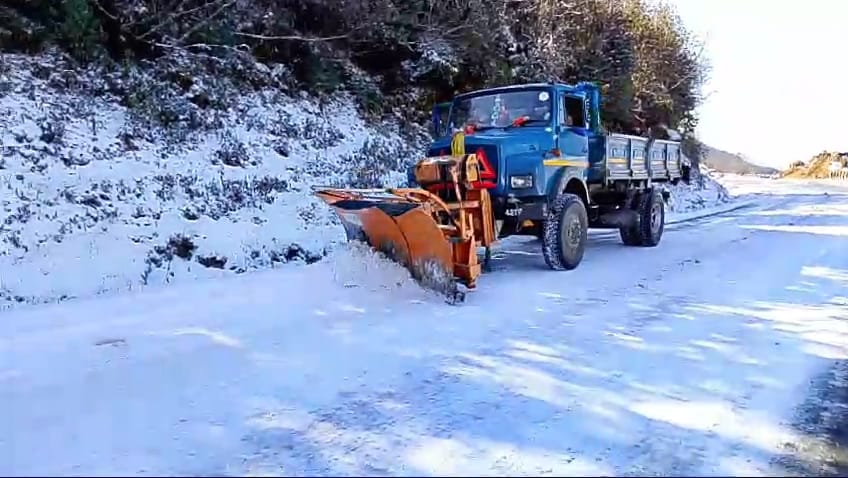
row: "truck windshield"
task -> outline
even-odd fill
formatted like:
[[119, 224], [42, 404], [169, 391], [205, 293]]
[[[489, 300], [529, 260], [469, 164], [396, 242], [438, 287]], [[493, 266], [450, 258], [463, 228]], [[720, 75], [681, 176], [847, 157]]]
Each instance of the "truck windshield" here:
[[454, 128], [462, 128], [469, 125], [474, 125], [477, 129], [496, 128], [502, 128], [511, 125], [517, 118], [526, 117], [524, 124], [540, 123], [549, 124], [551, 119], [552, 109], [551, 93], [543, 88], [522, 90], [496, 93], [454, 100], [449, 124]]

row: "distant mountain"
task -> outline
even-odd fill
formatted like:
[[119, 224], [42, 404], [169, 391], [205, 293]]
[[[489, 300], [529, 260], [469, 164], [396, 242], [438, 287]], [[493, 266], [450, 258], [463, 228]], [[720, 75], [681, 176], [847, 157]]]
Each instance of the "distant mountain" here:
[[725, 151], [709, 146], [705, 146], [707, 151], [706, 157], [702, 160], [702, 164], [719, 172], [741, 174], [774, 174], [780, 171], [774, 168], [757, 165], [745, 160], [742, 156]]

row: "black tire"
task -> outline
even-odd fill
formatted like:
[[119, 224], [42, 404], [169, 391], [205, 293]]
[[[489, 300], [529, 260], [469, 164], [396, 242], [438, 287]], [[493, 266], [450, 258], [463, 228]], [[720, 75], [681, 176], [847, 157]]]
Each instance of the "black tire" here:
[[485, 249], [483, 262], [482, 263], [482, 270], [485, 272], [491, 272], [492, 270], [491, 259], [492, 261], [492, 254], [491, 247], [486, 247]]
[[681, 170], [681, 178], [685, 184], [690, 184], [691, 178], [691, 166], [686, 165], [682, 165]]
[[626, 245], [632, 246], [653, 247], [657, 246], [660, 242], [664, 231], [664, 226], [665, 212], [664, 208], [665, 204], [662, 194], [658, 191], [652, 189], [640, 195], [637, 200], [637, 210], [639, 217], [638, 223], [633, 227], [628, 229], [622, 228], [620, 231], [622, 242]]
[[660, 191], [653, 189], [648, 193], [643, 195], [639, 210], [640, 218], [640, 242], [643, 247], [656, 247], [660, 242], [664, 231], [665, 209], [664, 210], [665, 202]]
[[550, 205], [544, 225], [543, 245], [542, 250], [546, 264], [553, 270], [571, 270], [577, 267], [582, 260], [588, 236], [588, 216], [585, 206], [578, 196], [568, 193], [563, 193], [554, 200]]
[[638, 226], [633, 228], [619, 228], [620, 236], [624, 244], [630, 246], [640, 246], [640, 238], [638, 230]]
[[[620, 236], [623, 243], [628, 246], [639, 246], [641, 243], [638, 224], [634, 224], [633, 226], [628, 228], [624, 227], [619, 228]], [[641, 204], [642, 198], [646, 195], [643, 193], [638, 193], [635, 197], [624, 206], [627, 208], [638, 211]]]

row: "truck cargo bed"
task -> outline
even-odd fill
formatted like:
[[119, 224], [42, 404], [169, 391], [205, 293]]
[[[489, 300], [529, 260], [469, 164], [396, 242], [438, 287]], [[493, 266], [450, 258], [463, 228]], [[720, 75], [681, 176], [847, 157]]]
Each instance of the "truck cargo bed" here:
[[649, 179], [660, 182], [673, 180], [681, 177], [683, 156], [680, 147], [680, 143], [675, 141], [652, 139], [637, 136], [618, 134], [611, 134], [606, 137], [604, 152], [605, 174], [607, 180], [636, 180]]

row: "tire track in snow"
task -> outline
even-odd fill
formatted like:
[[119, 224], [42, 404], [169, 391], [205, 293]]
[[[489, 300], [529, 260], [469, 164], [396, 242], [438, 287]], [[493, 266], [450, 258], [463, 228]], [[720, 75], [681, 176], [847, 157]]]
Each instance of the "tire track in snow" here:
[[805, 435], [799, 443], [786, 443], [785, 448], [792, 456], [783, 458], [779, 462], [788, 469], [806, 476], [848, 477], [848, 360], [834, 361], [829, 368], [811, 381], [809, 396], [798, 408], [793, 424], [795, 428]]

